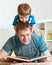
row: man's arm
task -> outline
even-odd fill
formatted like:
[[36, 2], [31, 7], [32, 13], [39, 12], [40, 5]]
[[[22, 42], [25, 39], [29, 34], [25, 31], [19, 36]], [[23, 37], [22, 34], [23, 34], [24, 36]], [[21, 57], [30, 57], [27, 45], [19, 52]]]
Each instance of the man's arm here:
[[9, 53], [8, 53], [2, 49], [0, 51], [0, 58], [2, 58], [9, 55]]
[[40, 61], [48, 62], [52, 62], [52, 57], [49, 51], [49, 50], [46, 51], [41, 54], [44, 56], [48, 56], [48, 57], [44, 59], [40, 59]]
[[[41, 59], [41, 61], [46, 61], [44, 62], [48, 61], [46, 62], [52, 62], [52, 58], [51, 54], [48, 49], [46, 47], [46, 45], [44, 44], [46, 44], [42, 38], [41, 50], [43, 50], [44, 50], [45, 51], [43, 52], [42, 53], [43, 56], [49, 56], [45, 59]], [[37, 28], [37, 32], [38, 36], [41, 36], [42, 32], [41, 34], [41, 29], [39, 28]], [[48, 50], [45, 50], [43, 49], [47, 49]]]
[[10, 53], [8, 53], [2, 49], [0, 51], [0, 61], [6, 61], [7, 57], [9, 54]]

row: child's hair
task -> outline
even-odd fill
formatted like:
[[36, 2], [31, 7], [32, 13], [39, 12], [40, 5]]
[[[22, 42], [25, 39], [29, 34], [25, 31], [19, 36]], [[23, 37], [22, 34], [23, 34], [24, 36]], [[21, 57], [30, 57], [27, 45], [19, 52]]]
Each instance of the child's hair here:
[[30, 14], [31, 12], [31, 8], [27, 3], [23, 3], [19, 5], [17, 11], [19, 16], [20, 15], [25, 16]]

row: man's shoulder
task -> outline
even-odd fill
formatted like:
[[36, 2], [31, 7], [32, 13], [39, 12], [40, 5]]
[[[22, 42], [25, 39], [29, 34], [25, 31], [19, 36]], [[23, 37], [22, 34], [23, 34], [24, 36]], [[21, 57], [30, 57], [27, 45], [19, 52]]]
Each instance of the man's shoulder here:
[[37, 41], [37, 43], [35, 43], [39, 46], [37, 47], [40, 48], [41, 42], [42, 40], [41, 29], [37, 28], [34, 32], [33, 30], [32, 36], [32, 40], [33, 38], [34, 42]]
[[16, 35], [12, 36], [7, 40], [12, 40], [13, 42], [13, 38], [15, 40], [16, 39]]
[[15, 35], [11, 37], [6, 41], [14, 44], [15, 44], [20, 42], [19, 38]]

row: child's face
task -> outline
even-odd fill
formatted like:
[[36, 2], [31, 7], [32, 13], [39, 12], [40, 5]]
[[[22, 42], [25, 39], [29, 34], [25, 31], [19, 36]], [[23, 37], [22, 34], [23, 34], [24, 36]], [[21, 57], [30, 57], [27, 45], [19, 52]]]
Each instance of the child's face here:
[[29, 15], [25, 16], [19, 15], [20, 20], [25, 23], [27, 20], [28, 22]]

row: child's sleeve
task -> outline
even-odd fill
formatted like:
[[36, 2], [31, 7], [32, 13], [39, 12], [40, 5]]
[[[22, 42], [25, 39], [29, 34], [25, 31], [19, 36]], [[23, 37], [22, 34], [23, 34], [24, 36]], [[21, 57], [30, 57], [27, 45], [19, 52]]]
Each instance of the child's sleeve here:
[[13, 26], [17, 26], [15, 25], [17, 24], [19, 20], [19, 16], [17, 15], [16, 15], [13, 22]]
[[35, 17], [32, 15], [29, 16], [29, 21], [28, 22], [33, 25], [37, 22], [35, 22]]
[[33, 24], [37, 23], [35, 22], [35, 18], [36, 17], [32, 16], [32, 24]]

